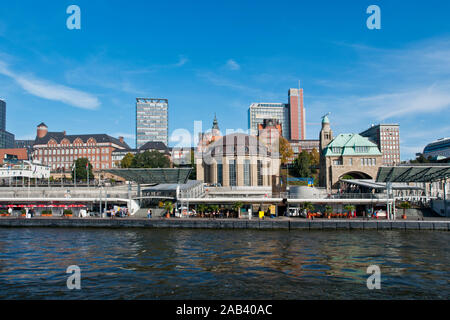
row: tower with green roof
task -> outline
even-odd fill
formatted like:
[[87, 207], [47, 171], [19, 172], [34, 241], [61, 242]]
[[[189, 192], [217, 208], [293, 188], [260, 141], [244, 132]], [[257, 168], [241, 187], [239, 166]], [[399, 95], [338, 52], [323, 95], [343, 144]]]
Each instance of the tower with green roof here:
[[319, 182], [321, 186], [326, 188], [330, 192], [334, 189], [338, 189], [340, 179], [350, 176], [355, 179], [375, 179], [378, 169], [382, 163], [382, 154], [377, 145], [368, 139], [357, 134], [351, 133], [340, 134], [334, 138], [327, 113], [322, 119], [322, 128], [320, 132], [320, 169]]

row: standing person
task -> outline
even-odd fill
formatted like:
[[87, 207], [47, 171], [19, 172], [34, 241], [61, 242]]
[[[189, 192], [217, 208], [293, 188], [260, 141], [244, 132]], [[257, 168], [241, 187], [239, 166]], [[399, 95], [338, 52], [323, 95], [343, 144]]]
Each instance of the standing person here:
[[10, 216], [12, 215], [12, 211], [13, 211], [11, 207], [9, 207], [8, 210], [9, 217]]

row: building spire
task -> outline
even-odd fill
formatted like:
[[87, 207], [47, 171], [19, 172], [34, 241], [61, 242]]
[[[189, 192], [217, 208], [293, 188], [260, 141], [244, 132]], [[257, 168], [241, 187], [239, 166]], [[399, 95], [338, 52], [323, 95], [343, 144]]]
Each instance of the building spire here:
[[216, 116], [216, 112], [215, 114], [213, 124], [213, 125], [212, 129], [215, 130], [219, 130], [218, 121]]

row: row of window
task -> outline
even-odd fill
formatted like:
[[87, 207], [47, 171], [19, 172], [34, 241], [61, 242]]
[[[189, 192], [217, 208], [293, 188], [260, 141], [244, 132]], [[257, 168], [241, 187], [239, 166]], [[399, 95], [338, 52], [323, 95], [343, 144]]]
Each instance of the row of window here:
[[90, 148], [86, 149], [87, 148], [83, 149], [40, 149], [36, 151], [37, 155], [59, 155], [84, 154], [106, 153], [110, 152], [108, 148], [100, 148], [102, 149], [94, 148]]
[[[237, 186], [236, 161], [234, 160], [230, 160], [228, 165], [229, 173], [229, 186]], [[244, 160], [243, 169], [243, 180], [244, 186], [251, 186], [251, 173], [250, 160]], [[257, 162], [257, 180], [258, 186], [263, 186], [262, 167], [262, 163], [259, 159]], [[218, 177], [217, 182], [223, 185], [223, 164], [219, 163], [217, 166], [217, 173]]]
[[78, 159], [79, 158], [88, 158], [90, 162], [91, 161], [109, 161], [109, 156], [101, 156], [101, 159], [98, 155], [96, 156], [90, 156], [86, 157], [80, 156], [81, 157], [75, 156], [68, 156], [58, 157], [60, 156], [47, 157], [45, 156], [41, 158], [45, 163], [50, 162], [65, 162], [63, 161], [69, 162], [67, 161], [73, 162], [73, 161]]
[[[51, 167], [52, 170], [61, 170], [61, 168], [64, 168], [66, 170], [72, 170], [72, 165], [70, 164], [52, 164]], [[103, 164], [95, 163], [94, 165], [93, 163], [93, 168], [98, 169], [107, 169], [109, 168], [109, 164]]]
[[[363, 166], [376, 166], [376, 158], [361, 158], [360, 161], [360, 165]], [[342, 159], [337, 159], [333, 160], [333, 165], [338, 166], [344, 165], [343, 164], [343, 159], [341, 158]], [[348, 165], [352, 166], [354, 164], [353, 162], [353, 158], [349, 158], [348, 161]]]

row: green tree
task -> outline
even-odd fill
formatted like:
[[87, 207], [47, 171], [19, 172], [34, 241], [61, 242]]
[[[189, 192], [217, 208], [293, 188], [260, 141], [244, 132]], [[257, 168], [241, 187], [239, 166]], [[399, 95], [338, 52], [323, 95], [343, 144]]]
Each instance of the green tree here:
[[293, 157], [294, 154], [292, 149], [289, 143], [284, 137], [280, 136], [279, 139], [279, 150], [281, 157], [281, 163], [282, 165], [286, 165], [289, 161], [289, 159]]
[[199, 213], [203, 214], [208, 210], [208, 206], [205, 204], [199, 204], [197, 208], [199, 212]]
[[163, 154], [157, 151], [144, 151], [146, 152], [136, 154], [132, 161], [132, 168], [166, 168], [170, 167], [170, 160]]
[[[78, 159], [74, 161], [75, 167], [76, 169], [76, 179], [87, 180], [88, 175], [89, 173], [89, 179], [93, 179], [94, 177], [93, 173], [92, 172], [92, 166], [87, 158], [78, 158]], [[74, 179], [75, 177], [75, 173], [72, 166], [72, 179]], [[86, 166], [88, 163], [88, 170], [86, 170]]]
[[406, 218], [406, 209], [410, 209], [411, 208], [411, 204], [407, 201], [406, 201], [399, 203], [399, 207], [403, 209], [403, 217]]
[[308, 212], [306, 213], [310, 213], [315, 210], [315, 209], [314, 205], [310, 202], [306, 202], [304, 203], [303, 204], [303, 209], [304, 209]]
[[328, 205], [326, 205], [325, 208], [325, 213], [327, 217], [333, 212], [332, 207]]
[[174, 207], [172, 202], [170, 201], [166, 201], [164, 204], [164, 209], [166, 210], [166, 214], [170, 215], [172, 212]]
[[345, 210], [349, 213], [354, 211], [356, 209], [354, 205], [349, 204], [344, 206], [344, 210]]
[[311, 157], [309, 153], [303, 150], [294, 161], [294, 169], [297, 176], [304, 178], [310, 177], [312, 173], [311, 170], [312, 161], [311, 163]]
[[131, 168], [133, 163], [134, 155], [131, 153], [127, 153], [121, 161], [120, 163], [120, 167], [123, 168]]

